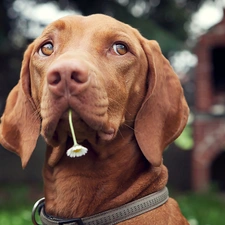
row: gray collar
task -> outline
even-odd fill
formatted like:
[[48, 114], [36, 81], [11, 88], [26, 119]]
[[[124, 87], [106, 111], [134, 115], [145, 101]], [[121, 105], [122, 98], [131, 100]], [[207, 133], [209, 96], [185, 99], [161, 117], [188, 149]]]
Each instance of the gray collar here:
[[42, 221], [43, 225], [112, 225], [132, 218], [154, 209], [160, 206], [166, 202], [169, 197], [168, 190], [165, 186], [162, 190], [156, 192], [137, 200], [131, 202], [117, 208], [105, 211], [88, 217], [72, 219], [62, 219], [53, 217], [46, 214], [44, 210], [44, 198], [43, 198], [36, 202], [33, 208], [32, 215], [32, 220], [34, 225], [40, 225], [36, 222], [35, 215], [36, 211], [39, 211], [41, 221]]

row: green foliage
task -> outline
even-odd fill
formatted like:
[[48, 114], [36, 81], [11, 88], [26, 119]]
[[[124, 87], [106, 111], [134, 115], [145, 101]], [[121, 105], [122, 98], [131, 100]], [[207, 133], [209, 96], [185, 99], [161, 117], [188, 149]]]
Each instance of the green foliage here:
[[210, 192], [202, 194], [191, 193], [180, 196], [176, 198], [184, 215], [189, 221], [190, 225], [224, 225], [225, 200], [224, 198], [221, 198], [219, 194], [215, 192]]
[[17, 210], [14, 209], [10, 210], [1, 210], [0, 215], [0, 224], [9, 225], [27, 225], [32, 224], [31, 219], [30, 212], [30, 208], [22, 206], [21, 209]]
[[[3, 225], [30, 225], [32, 224], [31, 219], [31, 213], [34, 202], [37, 200], [36, 197], [32, 196], [33, 195], [30, 187], [24, 185], [21, 185], [17, 186], [1, 186], [0, 189], [0, 224]], [[38, 192], [42, 193], [41, 192], [41, 188], [37, 187]], [[33, 194], [36, 195], [38, 194]]]
[[0, 189], [0, 224], [9, 225], [25, 225], [31, 224], [31, 206], [27, 198], [28, 188], [23, 186], [24, 187], [5, 187]]
[[179, 39], [185, 41], [187, 37], [187, 33], [184, 25], [189, 21], [190, 17], [194, 11], [196, 11], [201, 4], [202, 0], [177, 1], [175, 0], [166, 1], [150, 0], [152, 1], [146, 0], [128, 0], [129, 3], [127, 7], [131, 7], [137, 5], [139, 5], [145, 3], [146, 5], [147, 10], [145, 11], [143, 16], [144, 16], [150, 20], [154, 21], [163, 29], [174, 34]]
[[184, 150], [191, 150], [193, 147], [194, 143], [192, 135], [192, 130], [194, 129], [190, 126], [192, 125], [187, 125], [181, 135], [175, 140], [175, 144], [180, 148]]

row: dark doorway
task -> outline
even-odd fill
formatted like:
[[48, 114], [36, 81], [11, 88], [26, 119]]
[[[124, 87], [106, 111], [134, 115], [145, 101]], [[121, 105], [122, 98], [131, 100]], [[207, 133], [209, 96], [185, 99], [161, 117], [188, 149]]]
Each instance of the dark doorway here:
[[220, 191], [221, 191], [225, 192], [225, 151], [224, 151], [218, 155], [212, 163], [211, 166], [211, 178], [213, 183], [216, 184]]
[[225, 46], [217, 46], [213, 48], [212, 49], [211, 53], [212, 59], [212, 78], [215, 92], [225, 92]]

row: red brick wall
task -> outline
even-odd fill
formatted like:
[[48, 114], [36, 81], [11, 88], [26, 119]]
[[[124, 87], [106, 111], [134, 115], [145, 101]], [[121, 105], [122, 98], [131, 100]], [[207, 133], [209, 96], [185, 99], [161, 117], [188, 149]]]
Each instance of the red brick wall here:
[[[208, 33], [202, 36], [197, 44], [195, 52], [198, 58], [198, 64], [196, 69], [195, 80], [196, 89], [195, 94], [195, 121], [193, 126], [194, 130], [194, 140], [195, 144], [192, 157], [192, 185], [195, 191], [201, 191], [206, 190], [209, 188], [211, 176], [210, 172], [210, 168], [213, 161], [218, 154], [225, 145], [225, 116], [218, 118], [219, 117], [214, 117], [210, 114], [210, 110], [213, 105], [217, 103], [218, 95], [214, 89], [212, 81], [211, 49], [217, 46], [225, 46], [225, 16], [222, 21], [211, 29]], [[225, 64], [225, 58], [224, 61]]]

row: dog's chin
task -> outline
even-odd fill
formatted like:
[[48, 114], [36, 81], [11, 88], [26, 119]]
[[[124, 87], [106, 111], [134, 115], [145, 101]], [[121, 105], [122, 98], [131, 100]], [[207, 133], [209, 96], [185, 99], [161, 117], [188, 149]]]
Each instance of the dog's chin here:
[[115, 129], [111, 127], [112, 128], [110, 128], [106, 130], [99, 130], [97, 133], [98, 136], [101, 140], [106, 141], [110, 141], [114, 138], [116, 134], [116, 130]]

